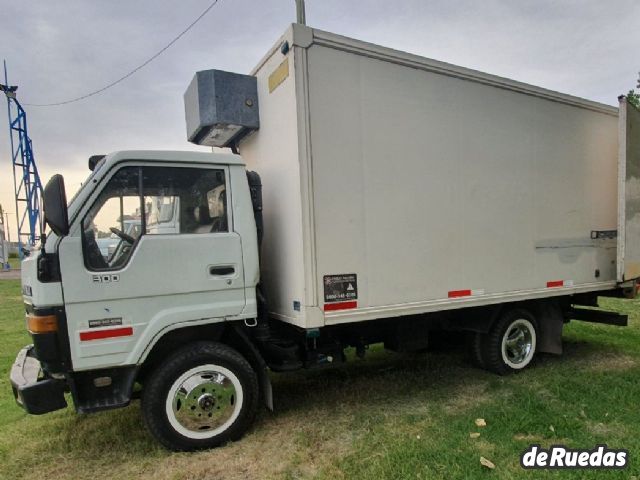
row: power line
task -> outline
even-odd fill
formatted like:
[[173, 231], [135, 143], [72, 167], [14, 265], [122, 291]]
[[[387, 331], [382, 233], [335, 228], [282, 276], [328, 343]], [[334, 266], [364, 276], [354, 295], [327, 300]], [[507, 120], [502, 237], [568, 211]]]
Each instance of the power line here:
[[168, 49], [190, 30], [193, 27], [220, 1], [218, 0], [214, 0], [199, 16], [165, 46], [159, 51], [135, 68], [116, 80], [108, 84], [101, 88], [78, 97], [63, 101], [51, 103], [37, 104], [24, 103], [25, 106], [40, 107], [59, 106], [77, 102], [101, 93], [125, 80], [130, 77], [150, 63], [158, 57]]

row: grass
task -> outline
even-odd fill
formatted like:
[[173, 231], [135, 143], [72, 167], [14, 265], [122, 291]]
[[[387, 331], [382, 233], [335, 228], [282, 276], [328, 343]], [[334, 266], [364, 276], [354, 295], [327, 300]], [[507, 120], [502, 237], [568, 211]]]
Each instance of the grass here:
[[[541, 356], [530, 370], [503, 378], [469, 367], [461, 349], [445, 347], [427, 354], [400, 355], [373, 348], [364, 360], [354, 359], [342, 367], [274, 376], [275, 413], [261, 412], [253, 430], [241, 441], [216, 450], [189, 454], [167, 452], [157, 445], [143, 427], [137, 402], [125, 409], [84, 416], [74, 414], [72, 408], [38, 417], [25, 415], [14, 403], [7, 377], [17, 350], [30, 341], [24, 331], [19, 281], [0, 281], [0, 459], [0, 478], [151, 478], [155, 479], [246, 478], [430, 478], [566, 478], [579, 479], [640, 476], [640, 408], [640, 301], [602, 300], [602, 307], [630, 314], [630, 327], [622, 328], [571, 322], [564, 331], [564, 356]], [[599, 443], [630, 450], [630, 463], [625, 471], [522, 471], [518, 457], [531, 442], [547, 446], [560, 443], [576, 448], [592, 448]], [[494, 471], [480, 466], [480, 455], [496, 464]], [[478, 429], [473, 421], [484, 417], [488, 426]], [[469, 432], [480, 432], [480, 438], [470, 439]]]

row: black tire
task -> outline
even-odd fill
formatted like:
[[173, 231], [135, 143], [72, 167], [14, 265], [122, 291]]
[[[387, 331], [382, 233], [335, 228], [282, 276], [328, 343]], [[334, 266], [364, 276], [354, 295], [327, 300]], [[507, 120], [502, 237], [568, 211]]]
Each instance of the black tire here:
[[[533, 359], [537, 345], [538, 331], [537, 323], [534, 315], [525, 309], [517, 308], [506, 312], [494, 323], [488, 333], [479, 335], [476, 341], [477, 349], [476, 354], [485, 369], [501, 375], [505, 375], [522, 369], [528, 366]], [[523, 351], [527, 352], [520, 361], [510, 359], [510, 353], [503, 351], [503, 339], [510, 333], [517, 332], [521, 328], [523, 332], [530, 331], [531, 340], [522, 342], [524, 346]]]
[[[155, 438], [168, 449], [176, 451], [187, 451], [211, 448], [239, 439], [252, 424], [258, 407], [259, 395], [257, 375], [245, 358], [232, 348], [216, 342], [196, 342], [183, 347], [169, 357], [149, 375], [142, 393], [142, 413], [146, 426]], [[187, 394], [186, 384], [198, 386]], [[224, 423], [218, 426], [203, 425], [207, 422], [213, 423], [219, 421]], [[194, 426], [186, 426], [184, 422], [200, 422]], [[169, 409], [168, 396], [173, 408]], [[242, 398], [241, 405], [235, 401]], [[218, 382], [213, 381], [213, 373]], [[179, 393], [183, 398], [177, 399]]]
[[481, 350], [482, 340], [484, 335], [478, 332], [470, 332], [467, 343], [467, 348], [470, 361], [475, 366], [480, 368], [485, 369], [484, 359], [483, 359]]

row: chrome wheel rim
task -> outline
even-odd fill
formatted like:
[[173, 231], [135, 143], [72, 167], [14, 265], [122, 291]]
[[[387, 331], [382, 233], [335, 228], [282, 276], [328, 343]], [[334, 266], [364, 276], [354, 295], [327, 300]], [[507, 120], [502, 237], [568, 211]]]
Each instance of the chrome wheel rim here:
[[505, 363], [512, 368], [517, 369], [523, 368], [529, 364], [535, 352], [536, 344], [536, 336], [534, 327], [529, 320], [523, 319], [517, 319], [509, 325], [503, 337], [502, 344], [502, 356]]
[[170, 423], [178, 432], [187, 437], [197, 439], [210, 438], [226, 430], [238, 416], [243, 402], [242, 388], [238, 379], [234, 373], [224, 367], [213, 365], [204, 365], [190, 370], [181, 375], [173, 384], [166, 399], [166, 412]]

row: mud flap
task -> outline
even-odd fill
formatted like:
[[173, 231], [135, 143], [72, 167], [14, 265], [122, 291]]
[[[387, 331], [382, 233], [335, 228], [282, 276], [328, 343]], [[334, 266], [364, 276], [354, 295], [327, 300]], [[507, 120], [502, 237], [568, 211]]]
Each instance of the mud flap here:
[[539, 305], [537, 318], [539, 331], [537, 346], [537, 351], [547, 353], [560, 355], [563, 351], [562, 342], [562, 336], [564, 320], [560, 306], [555, 302], [543, 302]]
[[268, 366], [260, 353], [240, 326], [234, 325], [233, 330], [234, 334], [239, 338], [243, 345], [242, 346], [241, 352], [256, 372], [264, 404], [270, 411], [274, 411], [273, 400], [272, 387], [268, 372]]

